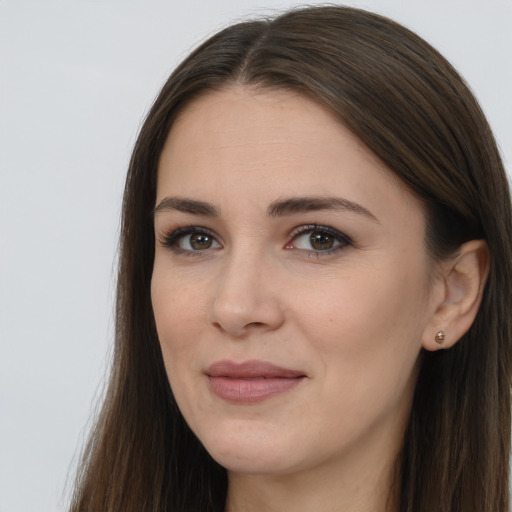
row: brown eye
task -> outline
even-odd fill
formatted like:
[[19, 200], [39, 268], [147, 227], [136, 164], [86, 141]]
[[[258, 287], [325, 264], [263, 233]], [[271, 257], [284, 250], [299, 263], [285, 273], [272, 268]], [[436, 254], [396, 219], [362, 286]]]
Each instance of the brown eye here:
[[189, 242], [191, 248], [195, 250], [203, 250], [211, 248], [213, 244], [213, 238], [207, 234], [197, 233], [190, 235]]
[[352, 244], [351, 239], [339, 231], [327, 226], [320, 226], [314, 225], [312, 226], [303, 226], [297, 229], [298, 233], [294, 236], [292, 242], [285, 248], [290, 249], [296, 249], [304, 251], [307, 253], [313, 253], [319, 255], [323, 253], [326, 255], [342, 249]]
[[184, 253], [184, 252], [192, 254], [202, 251], [220, 249], [221, 247], [214, 234], [210, 233], [206, 228], [194, 227], [180, 228], [169, 235], [163, 238], [162, 245], [170, 248], [178, 252]]
[[336, 241], [334, 237], [329, 234], [321, 232], [313, 232], [310, 236], [310, 243], [312, 248], [316, 250], [327, 250], [332, 249]]

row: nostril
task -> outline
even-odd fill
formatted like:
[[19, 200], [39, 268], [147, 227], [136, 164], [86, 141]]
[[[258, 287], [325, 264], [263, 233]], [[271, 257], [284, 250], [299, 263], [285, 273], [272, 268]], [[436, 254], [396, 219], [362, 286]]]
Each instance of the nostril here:
[[[248, 334], [252, 329], [260, 329], [265, 327], [267, 325], [263, 322], [251, 322], [240, 326], [240, 331], [236, 334], [239, 336], [244, 336]], [[233, 332], [239, 329], [229, 325], [225, 326], [220, 322], [212, 322], [212, 325], [214, 328], [222, 331]]]
[[[265, 326], [265, 323], [261, 322], [252, 322], [248, 323], [244, 326], [242, 326], [246, 328], [249, 327], [261, 327]], [[213, 325], [214, 327], [222, 329], [223, 328], [220, 322], [213, 322]]]

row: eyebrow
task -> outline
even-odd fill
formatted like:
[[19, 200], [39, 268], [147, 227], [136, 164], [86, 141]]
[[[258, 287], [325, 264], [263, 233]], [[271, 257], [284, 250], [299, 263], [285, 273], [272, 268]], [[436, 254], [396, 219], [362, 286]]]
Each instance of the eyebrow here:
[[369, 210], [359, 204], [341, 197], [314, 197], [305, 197], [284, 199], [273, 202], [267, 210], [268, 215], [272, 217], [277, 217], [312, 211], [329, 210], [336, 210], [347, 211], [365, 216], [379, 224], [377, 217]]
[[166, 197], [155, 207], [153, 212], [154, 214], [165, 211], [177, 211], [197, 215], [201, 215], [211, 217], [218, 217], [218, 211], [214, 206], [209, 203], [192, 199], [172, 197]]
[[[311, 196], [307, 197], [290, 198], [274, 201], [267, 209], [267, 214], [271, 217], [279, 217], [314, 211], [327, 210], [336, 210], [347, 211], [365, 216], [373, 221], [379, 223], [377, 217], [369, 210], [359, 204], [344, 198], [336, 197]], [[201, 215], [211, 217], [219, 217], [218, 209], [213, 205], [207, 202], [185, 198], [171, 197], [165, 197], [154, 209], [154, 214], [166, 211], [177, 211], [197, 215]]]

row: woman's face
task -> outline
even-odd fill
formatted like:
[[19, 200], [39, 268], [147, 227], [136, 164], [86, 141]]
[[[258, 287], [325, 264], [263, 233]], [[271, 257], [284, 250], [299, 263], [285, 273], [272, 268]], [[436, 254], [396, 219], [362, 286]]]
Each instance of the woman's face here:
[[155, 218], [156, 248], [152, 285], [152, 304], [167, 373], [176, 400], [187, 422], [214, 458], [234, 473], [287, 474], [330, 465], [345, 465], [354, 470], [362, 464], [377, 464], [397, 454], [415, 382], [415, 365], [424, 336], [435, 336], [431, 320], [435, 307], [432, 265], [427, 256], [424, 241], [425, 222], [423, 208], [388, 169], [326, 110], [301, 96], [285, 91], [257, 92], [247, 88], [235, 87], [204, 95], [187, 106], [172, 127], [159, 162]]

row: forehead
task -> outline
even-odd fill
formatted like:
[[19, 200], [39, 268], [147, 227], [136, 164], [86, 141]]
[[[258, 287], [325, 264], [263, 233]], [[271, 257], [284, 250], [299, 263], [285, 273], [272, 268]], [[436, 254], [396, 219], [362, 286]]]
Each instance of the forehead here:
[[[248, 143], [284, 149], [288, 144], [303, 147], [301, 143], [306, 139], [311, 143], [306, 150], [325, 150], [329, 143], [340, 144], [341, 138], [335, 138], [343, 132], [343, 144], [349, 146], [355, 151], [361, 151], [367, 159], [372, 159], [374, 164], [386, 168], [342, 123], [341, 119], [331, 111], [301, 94], [287, 89], [256, 89], [252, 87], [238, 85], [204, 93], [183, 108], [173, 124], [168, 137], [167, 146], [172, 145], [179, 136], [181, 145], [184, 141], [204, 144], [204, 149], [229, 142], [229, 151], [233, 154], [240, 145], [246, 148]], [[323, 147], [318, 144], [321, 140]]]
[[233, 191], [232, 199], [271, 202], [282, 196], [348, 194], [353, 201], [381, 199], [388, 193], [390, 201], [412, 203], [415, 208], [420, 208], [419, 203], [392, 172], [356, 137], [342, 124], [339, 118], [325, 108], [297, 93], [286, 90], [255, 90], [241, 85], [207, 93], [195, 99], [184, 108], [172, 126], [160, 158], [158, 176], [157, 202], [167, 195], [181, 194], [190, 197], [200, 195], [211, 201], [224, 197], [223, 192]]

